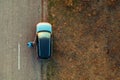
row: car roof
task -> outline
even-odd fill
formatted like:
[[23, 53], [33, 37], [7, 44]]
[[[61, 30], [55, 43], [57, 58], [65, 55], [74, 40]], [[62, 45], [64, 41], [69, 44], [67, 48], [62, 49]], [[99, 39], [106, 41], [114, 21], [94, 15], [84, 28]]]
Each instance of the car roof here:
[[39, 51], [38, 55], [43, 58], [46, 58], [50, 56], [51, 55], [50, 51], [51, 53], [50, 48], [50, 38], [39, 38], [38, 41], [39, 49], [38, 47]]

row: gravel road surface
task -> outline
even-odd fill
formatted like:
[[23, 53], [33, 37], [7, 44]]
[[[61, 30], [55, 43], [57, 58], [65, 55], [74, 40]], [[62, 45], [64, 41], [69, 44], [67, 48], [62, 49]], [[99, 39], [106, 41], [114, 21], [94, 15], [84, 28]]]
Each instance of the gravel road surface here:
[[41, 0], [0, 0], [0, 45], [0, 55], [1, 53], [0, 60], [0, 80], [41, 80], [41, 65], [39, 61], [38, 59], [37, 61], [37, 54], [36, 54], [34, 49], [30, 50], [32, 49], [27, 48], [26, 44], [29, 40], [33, 40], [35, 33], [35, 28], [36, 24], [40, 21], [40, 13], [41, 15], [40, 4]]

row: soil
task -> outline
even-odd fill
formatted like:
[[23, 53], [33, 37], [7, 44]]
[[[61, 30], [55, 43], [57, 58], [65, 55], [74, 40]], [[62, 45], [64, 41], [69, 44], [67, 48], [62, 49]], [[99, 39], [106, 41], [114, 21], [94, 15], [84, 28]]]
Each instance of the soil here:
[[54, 53], [52, 54], [52, 58], [49, 63], [48, 65], [47, 74], [47, 79], [50, 80], [120, 80], [120, 28], [120, 0], [49, 0], [48, 3], [49, 3], [48, 8], [49, 20], [50, 22], [53, 26], [54, 46]]

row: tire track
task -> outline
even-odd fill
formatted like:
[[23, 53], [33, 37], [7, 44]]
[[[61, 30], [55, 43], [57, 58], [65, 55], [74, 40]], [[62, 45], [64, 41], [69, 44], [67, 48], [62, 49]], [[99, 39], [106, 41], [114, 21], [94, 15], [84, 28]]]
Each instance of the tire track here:
[[48, 21], [47, 17], [48, 19], [48, 15], [47, 8], [48, 10], [47, 4], [48, 6], [47, 0], [41, 0], [41, 12], [43, 12], [39, 15], [41, 15], [41, 20], [39, 21], [46, 22]]
[[[40, 0], [41, 4], [40, 9], [40, 22], [47, 22], [48, 20], [48, 15], [47, 8], [48, 10], [47, 6], [48, 2], [47, 4], [47, 0]], [[41, 74], [40, 77], [41, 75], [41, 80], [47, 80], [47, 75], [46, 71], [47, 73], [48, 60], [42, 59], [38, 62], [40, 62], [40, 70], [41, 68], [40, 72], [41, 70]]]

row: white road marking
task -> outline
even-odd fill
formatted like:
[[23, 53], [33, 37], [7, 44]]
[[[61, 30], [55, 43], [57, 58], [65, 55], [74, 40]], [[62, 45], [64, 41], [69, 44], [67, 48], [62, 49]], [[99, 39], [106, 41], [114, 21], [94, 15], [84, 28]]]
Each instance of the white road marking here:
[[20, 44], [18, 42], [18, 70], [20, 70]]

